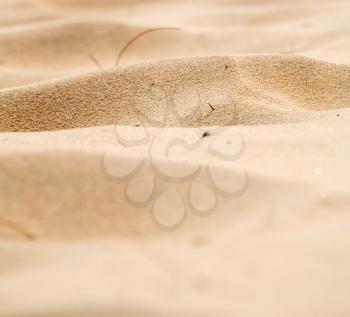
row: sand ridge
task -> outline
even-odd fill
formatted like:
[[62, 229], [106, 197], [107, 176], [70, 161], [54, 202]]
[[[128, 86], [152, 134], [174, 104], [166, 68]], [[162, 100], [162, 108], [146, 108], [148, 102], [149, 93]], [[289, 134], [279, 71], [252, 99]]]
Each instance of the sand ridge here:
[[[277, 56], [259, 56], [241, 57], [229, 56], [176, 59], [138, 66], [120, 67], [62, 80], [57, 80], [16, 89], [1, 90], [2, 106], [0, 114], [4, 118], [0, 127], [1, 131], [38, 131], [115, 124], [130, 125], [149, 124], [147, 118], [158, 112], [165, 112], [166, 107], [173, 107], [178, 115], [173, 118], [167, 118], [167, 122], [162, 122], [163, 126], [234, 125], [296, 121], [319, 116], [315, 111], [346, 108], [350, 101], [347, 91], [350, 87], [350, 68], [346, 65], [336, 65], [308, 59], [304, 57], [275, 55]], [[215, 105], [215, 111], [209, 116], [210, 109], [209, 104]], [[185, 115], [181, 109], [185, 109]]]

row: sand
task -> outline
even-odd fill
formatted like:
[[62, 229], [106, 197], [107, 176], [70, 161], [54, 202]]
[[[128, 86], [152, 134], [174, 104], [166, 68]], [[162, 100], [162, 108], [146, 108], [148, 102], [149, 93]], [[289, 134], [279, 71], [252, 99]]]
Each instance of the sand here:
[[242, 0], [155, 1], [147, 0], [1, 0], [0, 7], [0, 316], [71, 316], [97, 317], [110, 316], [208, 316], [273, 317], [348, 316], [350, 312], [350, 165], [350, 3], [346, 0]]

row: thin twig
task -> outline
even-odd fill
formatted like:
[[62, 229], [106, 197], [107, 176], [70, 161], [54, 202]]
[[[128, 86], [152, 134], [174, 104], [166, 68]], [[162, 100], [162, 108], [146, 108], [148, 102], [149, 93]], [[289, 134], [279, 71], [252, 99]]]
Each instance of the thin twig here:
[[93, 63], [100, 69], [102, 70], [103, 68], [99, 62], [94, 56], [93, 54], [88, 53], [88, 56]]
[[13, 230], [19, 234], [23, 236], [29, 240], [33, 240], [36, 239], [36, 235], [30, 232], [19, 224], [13, 221], [1, 217], [0, 220], [0, 226], [3, 226], [9, 228]]
[[209, 117], [212, 113], [212, 112], [216, 110], [210, 103], [208, 103], [209, 107], [210, 105], [211, 111], [205, 115], [205, 118]]
[[181, 30], [180, 28], [170, 27], [159, 27], [157, 28], [153, 28], [145, 30], [139, 33], [129, 40], [126, 44], [121, 50], [117, 57], [115, 65], [118, 65], [122, 57], [127, 49], [139, 38], [145, 35], [146, 34], [157, 31], [166, 30], [180, 31]]

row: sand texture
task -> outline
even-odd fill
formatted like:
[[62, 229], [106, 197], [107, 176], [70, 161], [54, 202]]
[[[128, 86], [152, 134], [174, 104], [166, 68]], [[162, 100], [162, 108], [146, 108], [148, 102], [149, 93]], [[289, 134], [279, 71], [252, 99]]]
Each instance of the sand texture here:
[[350, 2], [346, 0], [153, 0], [0, 0], [0, 317], [213, 317], [344, 317], [350, 314]]

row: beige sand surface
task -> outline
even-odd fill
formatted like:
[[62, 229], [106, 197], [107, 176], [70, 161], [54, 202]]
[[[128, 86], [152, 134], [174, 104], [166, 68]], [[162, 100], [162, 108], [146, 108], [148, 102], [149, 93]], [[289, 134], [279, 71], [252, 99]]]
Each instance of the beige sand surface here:
[[[0, 0], [0, 316], [73, 317], [215, 316], [264, 317], [345, 317], [350, 315], [350, 4], [347, 0], [203, 0], [194, 1], [109, 0]], [[138, 34], [154, 28], [167, 28], [147, 33], [133, 41], [116, 62], [118, 55]]]

